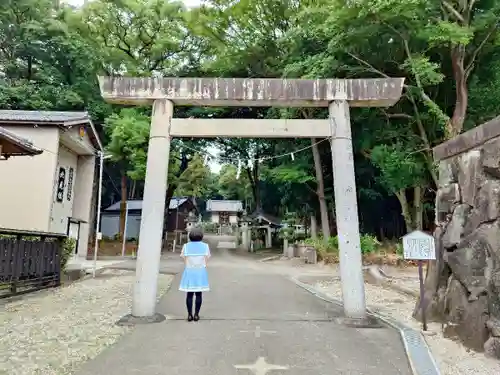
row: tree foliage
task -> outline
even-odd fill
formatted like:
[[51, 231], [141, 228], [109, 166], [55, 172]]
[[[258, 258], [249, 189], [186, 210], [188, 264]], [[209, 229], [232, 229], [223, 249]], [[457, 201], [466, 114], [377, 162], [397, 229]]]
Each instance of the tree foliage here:
[[[106, 166], [106, 205], [116, 198], [123, 173], [129, 197], [140, 198], [144, 179], [150, 122], [150, 108], [126, 108], [105, 103], [100, 96], [96, 75], [158, 76], [330, 78], [405, 77], [405, 85], [402, 99], [391, 108], [352, 108], [351, 117], [361, 226], [363, 230], [382, 236], [400, 236], [409, 228], [421, 226], [429, 228], [433, 220], [433, 207], [437, 176], [431, 150], [433, 146], [500, 113], [498, 98], [500, 94], [500, 2], [493, 0], [476, 1], [392, 0], [238, 0], [206, 0], [198, 7], [187, 9], [180, 0], [94, 0], [77, 9], [49, 0], [4, 0], [0, 5], [0, 109], [16, 109], [89, 111], [111, 157]], [[275, 215], [282, 215], [287, 211], [316, 213], [323, 194], [331, 220], [334, 216], [331, 151], [327, 141], [318, 144], [319, 168], [324, 181], [322, 193], [311, 148], [280, 158], [274, 158], [311, 145], [310, 140], [243, 139], [220, 138], [206, 141], [174, 140], [171, 147], [168, 198], [175, 193], [207, 199], [217, 197], [242, 200]], [[176, 108], [176, 117], [225, 118], [327, 118], [324, 109], [230, 108]], [[210, 173], [204, 163], [204, 147], [209, 144], [218, 148], [224, 164], [219, 174]]]

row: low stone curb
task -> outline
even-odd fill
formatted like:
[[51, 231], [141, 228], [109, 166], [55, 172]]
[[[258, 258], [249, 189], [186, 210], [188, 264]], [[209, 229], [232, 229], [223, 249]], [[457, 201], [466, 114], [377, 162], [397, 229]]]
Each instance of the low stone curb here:
[[266, 262], [275, 260], [279, 260], [282, 256], [283, 255], [274, 255], [276, 256], [272, 256], [264, 258], [259, 260], [261, 262]]
[[[133, 260], [137, 258], [137, 257], [132, 255], [120, 256], [122, 255], [112, 256], [106, 255], [100, 256], [98, 255], [96, 260], [99, 261], [118, 261], [122, 260], [124, 261], [129, 260]], [[92, 257], [85, 259], [92, 262], [94, 259], [93, 257]]]
[[397, 285], [390, 282], [386, 282], [382, 284], [385, 286], [396, 291], [397, 292], [402, 293], [408, 296], [412, 297], [419, 298], [419, 292], [414, 290]]
[[[368, 314], [380, 320], [389, 326], [399, 331], [413, 375], [441, 375], [440, 371], [422, 334], [422, 333], [394, 319], [372, 311], [367, 309]], [[342, 306], [342, 302], [325, 294], [320, 292], [313, 287], [300, 281], [293, 276], [291, 279], [295, 284], [319, 298], [330, 303]]]

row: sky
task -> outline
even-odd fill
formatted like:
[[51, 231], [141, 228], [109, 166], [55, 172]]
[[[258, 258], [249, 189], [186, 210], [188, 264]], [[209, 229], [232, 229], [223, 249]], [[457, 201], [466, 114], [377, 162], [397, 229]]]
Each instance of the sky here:
[[[211, 171], [218, 174], [221, 168], [221, 164], [218, 161], [214, 160], [209, 160], [208, 165]], [[196, 6], [200, 4], [202, 0], [183, 0], [183, 1], [187, 7], [189, 7]], [[83, 5], [84, 1], [85, 0], [62, 0], [65, 2], [69, 4], [79, 6], [79, 5]], [[219, 150], [217, 148], [209, 147], [207, 150], [209, 154], [213, 155], [217, 155], [219, 154]]]

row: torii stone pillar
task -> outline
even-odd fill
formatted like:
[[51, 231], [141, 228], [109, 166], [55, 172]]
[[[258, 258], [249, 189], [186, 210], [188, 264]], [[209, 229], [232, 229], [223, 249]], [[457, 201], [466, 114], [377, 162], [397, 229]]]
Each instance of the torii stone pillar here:
[[[209, 138], [223, 136], [229, 137], [264, 138], [330, 138], [332, 146], [336, 216], [339, 236], [340, 264], [344, 310], [347, 319], [366, 319], [366, 310], [361, 255], [355, 180], [349, 112], [349, 107], [387, 107], [396, 103], [401, 96], [404, 78], [378, 79], [332, 79], [310, 80], [212, 78], [149, 78], [99, 77], [101, 93], [107, 101], [126, 104], [153, 104], [153, 112], [143, 202], [143, 208], [132, 313], [128, 318], [140, 322], [158, 321], [165, 318], [155, 314], [156, 298], [160, 256], [169, 150], [171, 137], [192, 137]], [[195, 119], [172, 119], [172, 111], [174, 105], [262, 107], [329, 107], [329, 120]]]

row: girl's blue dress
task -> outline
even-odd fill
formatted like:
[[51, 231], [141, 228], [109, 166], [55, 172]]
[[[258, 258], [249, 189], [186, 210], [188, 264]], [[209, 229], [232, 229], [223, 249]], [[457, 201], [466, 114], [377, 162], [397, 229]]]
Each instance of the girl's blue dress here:
[[179, 288], [180, 291], [189, 292], [200, 292], [209, 291], [208, 273], [206, 267], [206, 258], [210, 257], [210, 250], [208, 244], [200, 241], [198, 242], [189, 242], [184, 245], [180, 256], [186, 258], [186, 264], [181, 280]]

